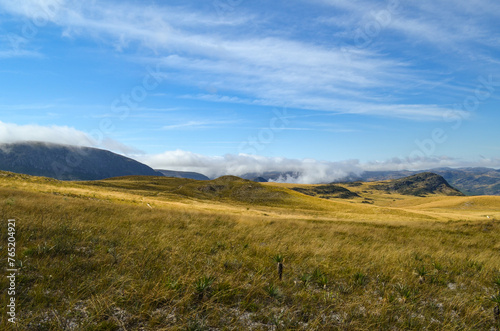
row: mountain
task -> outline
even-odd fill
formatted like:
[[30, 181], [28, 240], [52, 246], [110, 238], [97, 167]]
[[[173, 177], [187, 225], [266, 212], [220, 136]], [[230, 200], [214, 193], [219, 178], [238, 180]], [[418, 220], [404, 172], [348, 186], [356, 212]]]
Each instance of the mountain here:
[[453, 186], [459, 189], [467, 195], [500, 195], [500, 170], [497, 170], [489, 168], [476, 167], [474, 168], [470, 168], [450, 169], [452, 168], [436, 169], [435, 172], [441, 175]]
[[62, 180], [95, 180], [113, 177], [130, 175], [163, 176], [161, 173], [157, 172], [148, 166], [129, 158], [104, 150], [93, 148], [35, 142], [25, 142], [21, 143], [0, 144], [0, 170], [8, 171], [36, 176], [41, 176], [54, 178]]
[[463, 196], [464, 194], [450, 185], [442, 176], [429, 172], [425, 172], [398, 179], [394, 179], [387, 182], [375, 185], [374, 188], [386, 191], [389, 193], [393, 193], [393, 192], [406, 195], [424, 196], [428, 194], [441, 194], [451, 196]]
[[175, 171], [171, 170], [167, 170], [155, 169], [156, 171], [161, 173], [162, 174], [167, 177], [181, 178], [185, 178], [199, 180], [209, 180], [210, 178], [200, 173], [194, 172]]

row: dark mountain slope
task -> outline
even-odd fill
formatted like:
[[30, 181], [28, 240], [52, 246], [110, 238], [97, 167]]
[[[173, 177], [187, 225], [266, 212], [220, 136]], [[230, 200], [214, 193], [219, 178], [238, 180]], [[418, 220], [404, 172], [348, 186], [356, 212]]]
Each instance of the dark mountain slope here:
[[25, 142], [21, 143], [4, 144], [0, 145], [0, 170], [8, 171], [36, 176], [42, 176], [54, 178], [62, 180], [97, 180], [111, 177], [133, 175], [162, 176], [162, 175], [146, 165], [132, 159], [107, 151], [94, 148], [82, 147], [34, 142]]

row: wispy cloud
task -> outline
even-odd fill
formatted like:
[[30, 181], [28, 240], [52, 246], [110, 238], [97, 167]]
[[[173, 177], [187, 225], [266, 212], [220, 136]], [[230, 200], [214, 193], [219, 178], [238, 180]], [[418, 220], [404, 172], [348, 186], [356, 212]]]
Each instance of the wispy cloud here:
[[55, 105], [53, 104], [40, 104], [35, 103], [31, 104], [10, 104], [12, 105], [4, 104], [0, 104], [0, 110], [5, 111], [5, 110], [10, 111], [14, 111], [35, 110], [42, 110], [53, 109]]
[[[463, 1], [446, 0], [442, 1], [425, 0], [410, 2], [397, 0], [380, 2], [375, 2], [367, 0], [345, 1], [329, 0], [315, 0], [319, 2], [337, 8], [345, 10], [344, 19], [339, 22], [345, 22], [344, 27], [350, 27], [351, 39], [355, 39], [355, 33], [360, 30], [369, 34], [368, 29], [374, 27], [378, 20], [379, 28], [398, 32], [406, 38], [405, 44], [410, 45], [414, 43], [424, 43], [449, 52], [451, 47], [455, 50], [466, 51], [479, 45], [490, 47], [500, 47], [500, 41], [496, 36], [494, 25], [484, 23], [497, 22], [500, 17], [500, 3], [491, 0]], [[320, 21], [338, 24], [338, 20], [323, 17]], [[375, 39], [379, 36], [376, 34]]]
[[[296, 108], [375, 115], [416, 119], [437, 119], [446, 107], [433, 104], [414, 104], [405, 100], [405, 94], [412, 86], [408, 82], [426, 82], [429, 86], [435, 78], [424, 75], [412, 67], [412, 62], [396, 57], [388, 57], [382, 49], [358, 47], [343, 43], [324, 45], [284, 37], [231, 33], [231, 29], [244, 27], [248, 20], [258, 20], [257, 16], [244, 11], [239, 15], [230, 15], [222, 19], [215, 12], [205, 13], [172, 6], [148, 6], [126, 3], [111, 3], [93, 2], [84, 4], [76, 1], [53, 0], [49, 1], [33, 0], [20, 3], [13, 3], [3, 0], [0, 3], [7, 11], [33, 19], [42, 12], [47, 12], [46, 19], [62, 27], [64, 36], [75, 38], [85, 37], [97, 39], [123, 52], [133, 49], [146, 49], [155, 53], [142, 58], [151, 63], [160, 63], [164, 70], [164, 79], [189, 86], [211, 86], [220, 96], [221, 100], [277, 106], [285, 105]], [[446, 39], [453, 33], [464, 35], [464, 30], [443, 30], [433, 25], [435, 21], [424, 21], [395, 15], [390, 28], [400, 31], [408, 36], [419, 35], [423, 30], [428, 36], [443, 35], [435, 38]], [[378, 6], [368, 5], [368, 1], [330, 1], [331, 5], [339, 6], [349, 13], [356, 12], [357, 8], [365, 8], [358, 15], [365, 17], [370, 9]], [[469, 41], [480, 34], [480, 28], [476, 31], [469, 31]]]
[[15, 49], [9, 49], [5, 50], [0, 50], [0, 59], [10, 58], [27, 57], [42, 57], [42, 54], [36, 51], [29, 50]]
[[200, 121], [189, 121], [181, 123], [176, 124], [166, 125], [161, 128], [164, 130], [187, 129], [199, 129], [212, 128], [235, 123], [234, 121], [221, 121], [207, 120], [204, 120]]

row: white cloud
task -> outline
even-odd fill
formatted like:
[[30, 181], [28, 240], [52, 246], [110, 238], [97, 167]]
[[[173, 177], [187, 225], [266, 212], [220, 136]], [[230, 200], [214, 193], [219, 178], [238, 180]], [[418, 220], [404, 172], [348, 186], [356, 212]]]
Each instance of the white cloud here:
[[232, 154], [227, 154], [223, 156], [208, 156], [180, 150], [168, 151], [161, 154], [136, 156], [139, 160], [156, 169], [160, 169], [199, 172], [213, 178], [225, 175], [234, 175], [239, 176], [249, 173], [260, 173], [268, 171], [293, 172], [300, 173], [300, 178], [283, 178], [283, 181], [291, 181], [299, 183], [309, 183], [326, 182], [341, 178], [353, 172], [360, 174], [361, 170], [357, 161], [331, 162], [308, 159], [304, 159], [300, 160], [277, 157], [266, 157], [253, 155], [243, 154], [236, 155]]
[[[499, 46], [498, 38], [494, 37], [496, 31], [491, 29], [491, 25], [485, 24], [488, 20], [497, 21], [500, 16], [500, 5], [497, 1], [485, 0], [467, 1], [445, 0], [441, 1], [427, 0], [413, 1], [391, 0], [378, 3], [368, 0], [358, 0], [354, 1], [342, 0], [317, 0], [315, 1], [348, 11], [344, 20], [348, 22], [347, 27], [355, 27], [351, 36], [355, 35], [354, 30], [359, 29], [363, 30], [378, 19], [384, 28], [401, 33], [409, 43], [417, 43], [424, 42], [442, 50], [466, 52], [471, 48], [475, 48], [480, 44], [486, 46]], [[334, 25], [335, 21], [325, 17], [321, 19]], [[383, 12], [384, 16], [380, 16]]]
[[21, 125], [10, 123], [0, 122], [0, 143], [11, 143], [27, 141], [37, 141], [51, 143], [101, 148], [108, 149], [118, 153], [128, 154], [139, 152], [135, 148], [127, 146], [117, 141], [110, 138], [96, 139], [84, 132], [68, 126], [43, 126], [35, 124]]
[[176, 150], [153, 155], [140, 155], [135, 158], [155, 169], [199, 172], [213, 178], [225, 175], [234, 175], [239, 176], [249, 173], [260, 174], [266, 172], [288, 172], [299, 173], [298, 177], [290, 176], [278, 179], [282, 182], [309, 184], [320, 183], [326, 183], [345, 178], [350, 175], [358, 175], [366, 171], [409, 170], [425, 170], [443, 167], [470, 167], [479, 166], [496, 168], [500, 167], [500, 158], [485, 158], [475, 161], [467, 161], [443, 156], [439, 157], [403, 158], [394, 158], [384, 161], [361, 163], [357, 160], [350, 160], [337, 162], [321, 161], [313, 159], [292, 159], [277, 157], [268, 157], [244, 154], [229, 154], [222, 156], [207, 156], [186, 151]]

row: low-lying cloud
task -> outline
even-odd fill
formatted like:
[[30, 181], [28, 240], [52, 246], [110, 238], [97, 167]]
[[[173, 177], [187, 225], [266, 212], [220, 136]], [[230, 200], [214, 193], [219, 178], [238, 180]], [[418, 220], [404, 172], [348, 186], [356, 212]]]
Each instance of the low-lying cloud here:
[[483, 158], [477, 161], [468, 161], [447, 157], [424, 157], [411, 159], [407, 158], [394, 158], [384, 161], [362, 163], [358, 160], [350, 160], [337, 162], [323, 161], [312, 159], [293, 159], [278, 157], [268, 157], [244, 154], [227, 154], [223, 156], [207, 156], [186, 151], [176, 150], [153, 155], [139, 155], [135, 158], [156, 169], [199, 172], [209, 177], [214, 178], [225, 175], [232, 175], [241, 176], [248, 173], [261, 174], [265, 172], [271, 172], [294, 173], [294, 175], [286, 174], [277, 180], [283, 182], [310, 184], [317, 183], [326, 183], [352, 176], [357, 176], [366, 171], [413, 170], [424, 170], [443, 167], [467, 167], [480, 166], [496, 168], [500, 167], [500, 159], [491, 159]]
[[330, 181], [344, 177], [352, 173], [358, 174], [362, 172], [358, 160], [353, 160], [338, 162], [319, 161], [312, 159], [292, 159], [280, 157], [266, 157], [254, 155], [242, 154], [227, 154], [223, 156], [208, 156], [180, 150], [176, 150], [154, 155], [144, 155], [136, 157], [141, 161], [156, 169], [164, 169], [184, 171], [192, 171], [202, 173], [212, 178], [218, 177], [224, 175], [233, 175], [240, 176], [249, 173], [256, 173], [258, 174], [271, 171], [299, 173], [299, 177], [289, 176], [285, 176], [279, 180], [285, 182], [310, 183]]
[[35, 124], [21, 125], [10, 123], [0, 122], [0, 143], [12, 143], [30, 141], [35, 141], [60, 144], [78, 146], [101, 148], [124, 154], [135, 153], [139, 152], [138, 150], [123, 144], [110, 138], [105, 138], [101, 140], [94, 139], [88, 134], [72, 127], [52, 125], [53, 126], [43, 126]]

